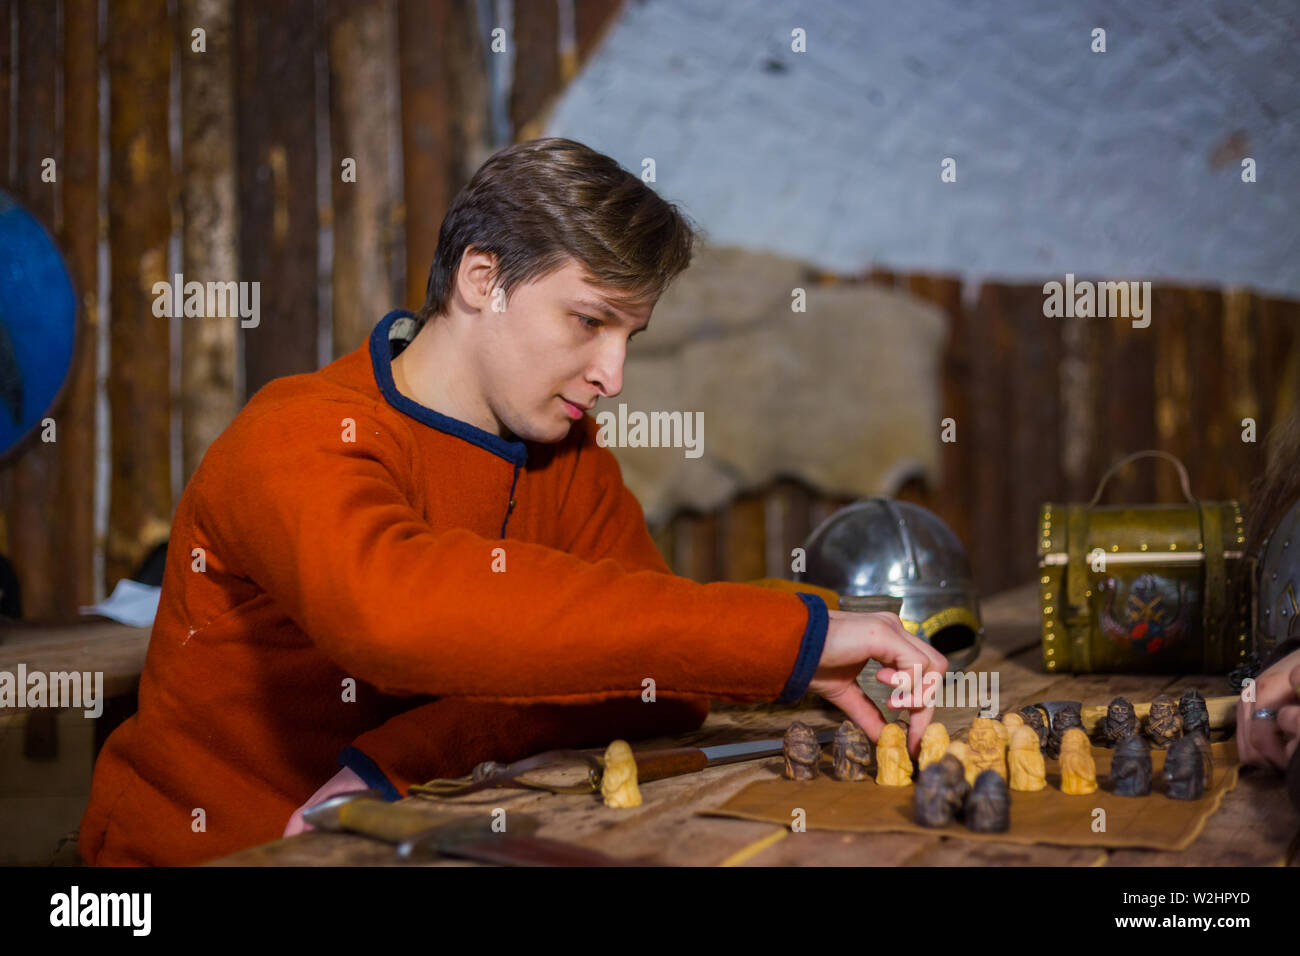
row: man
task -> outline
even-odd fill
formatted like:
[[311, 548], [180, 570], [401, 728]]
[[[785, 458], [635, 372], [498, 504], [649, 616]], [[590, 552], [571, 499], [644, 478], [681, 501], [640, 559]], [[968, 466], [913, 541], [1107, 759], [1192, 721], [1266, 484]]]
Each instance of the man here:
[[[598, 398], [618, 395], [628, 341], [648, 323], [659, 294], [690, 262], [693, 232], [676, 210], [609, 158], [568, 140], [541, 139], [493, 155], [458, 196], [444, 221], [421, 313], [389, 312], [365, 345], [316, 373], [278, 379], [259, 391], [210, 449], [177, 507], [159, 610], [140, 687], [138, 712], [110, 737], [97, 766], [80, 842], [88, 863], [178, 864], [203, 861], [278, 837], [309, 799], [355, 785], [373, 786], [395, 799], [426, 778], [462, 775], [482, 759], [509, 761], [539, 751], [691, 730], [703, 723], [710, 698], [795, 701], [811, 689], [836, 703], [875, 740], [884, 721], [854, 681], [868, 657], [883, 661], [882, 682], [913, 667], [942, 672], [944, 657], [905, 631], [896, 616], [829, 613], [821, 597], [729, 583], [702, 585], [670, 574], [588, 411]], [[911, 725], [913, 751], [933, 711], [917, 707]], [[655, 681], [656, 700], [641, 700], [646, 678]]]

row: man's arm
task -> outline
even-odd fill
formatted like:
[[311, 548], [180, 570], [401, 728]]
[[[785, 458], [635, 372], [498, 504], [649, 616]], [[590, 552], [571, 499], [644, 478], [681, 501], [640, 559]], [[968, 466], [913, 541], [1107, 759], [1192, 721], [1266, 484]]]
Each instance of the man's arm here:
[[[409, 455], [402, 436], [364, 406], [338, 403], [340, 414], [355, 419], [355, 442], [343, 442], [338, 416], [323, 411], [319, 402], [298, 402], [245, 422], [224, 446], [206, 477], [208, 499], [227, 503], [219, 521], [206, 522], [215, 547], [257, 583], [347, 672], [389, 693], [453, 696], [521, 703], [578, 703], [640, 695], [643, 679], [652, 677], [661, 693], [746, 700], [796, 699], [804, 692], [821, 655], [827, 611], [821, 600], [724, 583], [702, 585], [653, 570], [629, 571], [615, 558], [592, 561], [538, 544], [480, 537], [462, 528], [436, 533], [408, 503]], [[506, 548], [507, 572], [493, 573], [494, 548]]]

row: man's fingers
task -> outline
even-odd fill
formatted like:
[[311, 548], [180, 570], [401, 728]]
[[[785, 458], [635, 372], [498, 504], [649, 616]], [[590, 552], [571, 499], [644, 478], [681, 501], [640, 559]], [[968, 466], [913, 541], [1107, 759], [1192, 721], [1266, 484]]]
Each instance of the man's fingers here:
[[922, 737], [927, 727], [932, 721], [934, 713], [934, 707], [926, 707], [920, 710], [913, 711], [911, 715], [908, 734], [909, 740], [909, 750], [913, 756], [918, 756]]
[[838, 707], [856, 724], [865, 732], [873, 743], [877, 740], [886, 722], [875, 704], [863, 694], [855, 682], [843, 690], [825, 698]]
[[[1250, 759], [1243, 757], [1243, 761], [1261, 766], [1270, 765], [1280, 768], [1285, 766], [1286, 757], [1283, 738], [1275, 720], [1265, 719], [1251, 719], [1247, 725], [1245, 735], [1249, 743], [1248, 751]], [[1244, 736], [1239, 732], [1238, 737]]]
[[1278, 713], [1277, 722], [1279, 729], [1288, 735], [1293, 737], [1300, 734], [1300, 704], [1281, 707]]

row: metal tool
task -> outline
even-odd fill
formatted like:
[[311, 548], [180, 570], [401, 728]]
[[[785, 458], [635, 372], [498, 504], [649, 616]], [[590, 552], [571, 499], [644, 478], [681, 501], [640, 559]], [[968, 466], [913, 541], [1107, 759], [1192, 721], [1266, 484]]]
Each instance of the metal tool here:
[[335, 795], [304, 811], [303, 820], [315, 828], [332, 832], [353, 832], [396, 845], [399, 860], [410, 862], [452, 857], [502, 865], [545, 866], [656, 866], [657, 862], [643, 858], [629, 860], [612, 857], [598, 851], [563, 842], [534, 836], [540, 825], [534, 817], [515, 812], [508, 813], [507, 831], [494, 830], [494, 815], [488, 812], [472, 815], [431, 814], [384, 800], [377, 790], [365, 790]]
[[[500, 764], [490, 761], [479, 764], [468, 777], [439, 779], [409, 788], [409, 794], [436, 798], [456, 797], [492, 788], [516, 788], [535, 789], [564, 794], [594, 793], [599, 790], [603, 771], [602, 758], [593, 751], [557, 750], [545, 752], [510, 764]], [[700, 771], [710, 767], [762, 758], [782, 753], [783, 741], [780, 737], [756, 741], [700, 747], [685, 747], [634, 752], [639, 783]], [[550, 770], [573, 765], [576, 760], [589, 766], [587, 783], [561, 786], [522, 779], [521, 775], [539, 770]], [[825, 744], [833, 741], [835, 730], [818, 731], [818, 743]]]

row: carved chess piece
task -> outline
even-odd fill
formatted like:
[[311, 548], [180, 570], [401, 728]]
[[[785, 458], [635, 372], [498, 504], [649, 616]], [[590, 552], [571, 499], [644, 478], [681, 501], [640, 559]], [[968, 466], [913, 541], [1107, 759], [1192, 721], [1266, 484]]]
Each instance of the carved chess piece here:
[[792, 780], [811, 780], [819, 775], [820, 746], [814, 732], [803, 722], [796, 720], [790, 724], [784, 737], [785, 777]]
[[1153, 748], [1165, 749], [1182, 736], [1182, 724], [1175, 704], [1168, 695], [1162, 694], [1154, 698], [1151, 704], [1146, 726], [1146, 735]]
[[1075, 795], [1091, 794], [1097, 790], [1096, 769], [1091, 750], [1091, 744], [1085, 731], [1080, 726], [1066, 729], [1060, 743], [1061, 789], [1063, 793]]
[[1209, 716], [1205, 699], [1201, 693], [1194, 689], [1188, 689], [1180, 698], [1178, 707], [1180, 716], [1182, 720], [1182, 729], [1184, 736], [1199, 732], [1203, 735], [1208, 743], [1210, 736]]
[[1163, 773], [1165, 779], [1168, 796], [1173, 799], [1186, 800], [1195, 800], [1203, 797], [1205, 786], [1205, 768], [1202, 756], [1194, 737], [1182, 737], [1173, 741], [1166, 756]]
[[1026, 726], [1024, 718], [1019, 712], [1009, 712], [1001, 716], [1001, 722], [1006, 730], [1008, 747], [1014, 736], [1015, 730], [1020, 727]]
[[963, 767], [968, 785], [973, 786], [978, 773], [975, 763], [975, 759], [970, 747], [965, 741], [950, 741], [947, 753], [955, 757]]
[[833, 745], [833, 775], [836, 780], [848, 782], [860, 781], [869, 778], [868, 768], [872, 758], [870, 741], [866, 734], [850, 720], [844, 720], [836, 732]]
[[1034, 730], [1040, 739], [1040, 748], [1046, 748], [1049, 735], [1049, 724], [1045, 712], [1036, 705], [1027, 705], [1017, 711], [1027, 726]]
[[1204, 787], [1210, 788], [1213, 778], [1213, 762], [1210, 742], [1204, 733], [1198, 732], [1184, 735], [1196, 742], [1197, 749], [1201, 756], [1204, 767]]
[[1022, 791], [1037, 791], [1046, 788], [1046, 769], [1037, 734], [1029, 727], [1022, 722], [1012, 733], [1010, 746], [1008, 750], [1009, 778], [1009, 786], [1011, 790]]
[[965, 770], [959, 759], [951, 754], [944, 754], [940, 759], [927, 766], [918, 776], [915, 795], [915, 817], [919, 825], [930, 827], [938, 827], [951, 823], [960, 813], [971, 788], [965, 778]]
[[1114, 784], [1113, 792], [1117, 795], [1131, 797], [1148, 795], [1151, 791], [1153, 770], [1150, 746], [1144, 737], [1138, 734], [1134, 734], [1120, 740], [1116, 746], [1111, 765], [1110, 776]]
[[607, 748], [604, 757], [604, 766], [601, 782], [601, 793], [606, 807], [629, 808], [641, 805], [642, 801], [637, 779], [637, 767], [631, 746], [624, 740], [614, 740]]
[[1115, 697], [1108, 706], [1107, 712], [1101, 723], [1101, 733], [1111, 746], [1115, 746], [1126, 737], [1136, 734], [1138, 727], [1138, 721], [1132, 704], [1126, 699], [1122, 697]]
[[943, 724], [939, 722], [933, 722], [926, 727], [922, 737], [918, 759], [918, 769], [923, 770], [932, 764], [938, 762], [947, 751], [950, 740], [949, 734]]
[[1002, 735], [1003, 729], [1001, 723], [990, 718], [974, 717], [969, 731], [968, 742], [973, 754], [977, 773], [991, 768], [1006, 780], [1007, 776], [1006, 750]]
[[1048, 736], [1046, 755], [1053, 758], [1059, 758], [1062, 739], [1064, 735], [1069, 729], [1076, 728], [1082, 729], [1081, 710], [1081, 704], [1070, 704], [1057, 711], [1052, 721], [1050, 732]]
[[973, 831], [983, 833], [1004, 832], [1010, 828], [1010, 798], [1007, 781], [993, 770], [984, 770], [979, 775], [966, 801], [964, 815], [967, 827]]
[[910, 786], [913, 766], [907, 748], [906, 730], [900, 723], [890, 723], [883, 728], [877, 742], [876, 754], [877, 768], [876, 783], [887, 786]]

